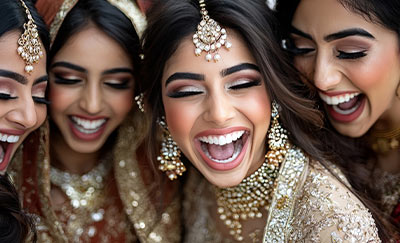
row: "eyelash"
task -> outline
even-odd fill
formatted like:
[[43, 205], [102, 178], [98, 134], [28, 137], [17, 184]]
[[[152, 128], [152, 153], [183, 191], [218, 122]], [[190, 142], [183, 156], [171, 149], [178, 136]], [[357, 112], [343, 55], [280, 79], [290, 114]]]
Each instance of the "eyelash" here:
[[58, 75], [55, 75], [55, 83], [57, 84], [68, 85], [72, 85], [77, 83], [81, 81], [82, 80], [76, 79], [66, 79]]
[[0, 100], [6, 100], [17, 99], [17, 97], [13, 97], [8, 94], [2, 93], [0, 93]]
[[364, 51], [349, 53], [341, 51], [338, 51], [339, 54], [336, 57], [340, 59], [356, 59], [361, 58], [367, 55], [365, 51]]
[[230, 86], [229, 89], [234, 90], [236, 90], [248, 88], [255, 86], [259, 86], [261, 85], [261, 81], [259, 80], [254, 80], [256, 81], [251, 81], [236, 85]]
[[[294, 45], [293, 41], [289, 39], [285, 43], [285, 49], [292, 54], [296, 56], [299, 56], [307, 54], [315, 50], [316, 49], [310, 48], [298, 48]], [[342, 51], [338, 51], [340, 50], [336, 51], [339, 53], [336, 57], [340, 59], [356, 59], [361, 58], [367, 55], [365, 51], [364, 51], [349, 53]]]
[[127, 80], [123, 80], [122, 83], [108, 83], [106, 82], [105, 84], [115, 89], [120, 90], [129, 89], [130, 87], [131, 86], [127, 83], [129, 83], [129, 79], [125, 79]]
[[[167, 95], [168, 97], [173, 98], [180, 98], [197, 95], [204, 93], [201, 91], [182, 91], [184, 92], [177, 91], [179, 92], [174, 92]], [[229, 87], [230, 90], [234, 90], [235, 91], [241, 89], [249, 88], [254, 86], [258, 86], [261, 85], [261, 81], [259, 80], [255, 80], [257, 81], [251, 81], [244, 83], [236, 85]]]
[[[43, 104], [50, 105], [50, 101], [45, 98], [40, 97], [32, 96], [33, 101], [38, 104]], [[19, 97], [12, 97], [8, 94], [0, 93], [0, 100], [9, 100], [16, 99]]]

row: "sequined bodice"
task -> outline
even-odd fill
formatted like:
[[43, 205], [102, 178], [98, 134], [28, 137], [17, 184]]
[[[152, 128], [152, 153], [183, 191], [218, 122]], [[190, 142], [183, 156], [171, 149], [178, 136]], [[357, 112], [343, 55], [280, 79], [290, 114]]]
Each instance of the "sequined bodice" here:
[[[309, 161], [299, 149], [294, 148], [289, 151], [283, 164], [274, 194], [273, 202], [269, 211], [268, 219], [265, 224], [259, 227], [261, 233], [252, 238], [252, 242], [380, 242], [374, 221], [368, 209], [340, 182], [319, 163], [314, 161]], [[215, 202], [210, 197], [202, 196], [208, 193], [211, 186], [197, 171], [190, 171], [191, 175], [185, 189], [184, 213], [186, 229], [185, 242], [193, 243], [198, 242], [235, 242], [225, 238], [216, 230], [215, 213], [211, 211]]]

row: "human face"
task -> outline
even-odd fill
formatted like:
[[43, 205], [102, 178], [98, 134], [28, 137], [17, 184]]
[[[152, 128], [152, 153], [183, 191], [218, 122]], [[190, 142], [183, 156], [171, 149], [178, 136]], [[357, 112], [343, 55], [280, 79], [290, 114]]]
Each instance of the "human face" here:
[[253, 57], [241, 38], [232, 31], [228, 31], [228, 37], [233, 45], [229, 51], [221, 47], [219, 52], [222, 58], [218, 63], [205, 61], [204, 54], [200, 57], [196, 57], [194, 53], [194, 45], [190, 36], [183, 40], [172, 57], [167, 61], [162, 78], [162, 95], [166, 118], [169, 130], [172, 136], [185, 155], [202, 174], [213, 184], [219, 187], [230, 187], [238, 184], [247, 176], [260, 167], [264, 160], [264, 155], [266, 151], [266, 136], [270, 120], [270, 101], [265, 88], [264, 82]]
[[51, 101], [50, 112], [51, 117], [59, 129], [65, 141], [72, 150], [82, 153], [93, 153], [98, 151], [106, 141], [109, 136], [121, 123], [131, 108], [132, 104], [134, 79], [133, 78], [133, 67], [129, 57], [120, 45], [96, 27], [88, 27], [70, 38], [52, 60], [50, 74], [50, 89], [49, 96]]
[[330, 121], [341, 134], [353, 137], [359, 137], [366, 133], [379, 118], [386, 115], [396, 100], [395, 96], [400, 78], [400, 66], [399, 43], [397, 34], [376, 23], [369, 22], [361, 16], [344, 8], [337, 0], [301, 0], [292, 22], [293, 29], [292, 36], [294, 46], [293, 51], [298, 54], [294, 57], [296, 67], [311, 80], [317, 88], [322, 99]]
[[45, 121], [47, 109], [46, 106], [45, 93], [48, 79], [46, 71], [46, 56], [41, 57], [38, 63], [33, 65], [33, 70], [29, 75], [24, 71], [25, 63], [16, 51], [18, 47], [17, 42], [21, 34], [19, 31], [13, 31], [0, 36], [0, 132], [0, 174], [4, 174], [11, 159], [18, 147], [28, 135], [31, 132], [39, 127]]

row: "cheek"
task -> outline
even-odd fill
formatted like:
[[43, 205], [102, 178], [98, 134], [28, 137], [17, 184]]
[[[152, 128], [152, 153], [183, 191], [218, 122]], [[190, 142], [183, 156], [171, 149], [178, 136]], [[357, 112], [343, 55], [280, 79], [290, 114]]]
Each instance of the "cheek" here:
[[260, 87], [256, 92], [253, 92], [240, 102], [242, 108], [246, 113], [248, 118], [255, 126], [259, 125], [268, 127], [271, 113], [270, 108], [271, 103], [269, 97], [266, 92], [264, 87]]
[[65, 88], [57, 87], [57, 85], [55, 85], [49, 89], [49, 99], [51, 103], [50, 106], [50, 113], [53, 117], [65, 111], [76, 99], [76, 94], [77, 93], [72, 90]]
[[184, 102], [180, 102], [175, 100], [171, 101], [171, 99], [166, 99], [168, 100], [164, 100], [164, 106], [166, 118], [167, 125], [170, 132], [175, 141], [181, 146], [183, 145], [182, 142], [188, 139], [190, 135], [191, 130], [194, 124], [197, 117], [197, 111], [194, 105], [188, 104]]
[[371, 91], [378, 90], [382, 88], [387, 87], [391, 89], [393, 85], [398, 83], [400, 78], [399, 69], [400, 71], [399, 61], [397, 57], [396, 58], [392, 52], [392, 54], [384, 55], [372, 58], [366, 63], [352, 69], [352, 75], [351, 79], [357, 87], [366, 92]]
[[116, 94], [111, 94], [106, 96], [106, 101], [113, 111], [114, 114], [118, 120], [123, 120], [127, 114], [132, 108], [134, 100], [133, 95], [133, 91], [125, 91], [127, 92], [123, 92]]

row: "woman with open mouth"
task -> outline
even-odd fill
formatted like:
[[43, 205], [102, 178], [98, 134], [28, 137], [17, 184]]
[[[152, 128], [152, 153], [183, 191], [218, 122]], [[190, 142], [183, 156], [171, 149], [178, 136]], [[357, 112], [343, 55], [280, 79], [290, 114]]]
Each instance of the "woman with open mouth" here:
[[[38, 217], [37, 225], [39, 242], [179, 242], [179, 222], [176, 216], [176, 200], [172, 202], [168, 198], [169, 190], [163, 190], [164, 194], [156, 194], [154, 190], [159, 190], [156, 176], [148, 165], [148, 161], [140, 147], [146, 127], [146, 117], [142, 112], [143, 106], [136, 106], [135, 94], [140, 94], [141, 78], [139, 74], [141, 48], [139, 38], [146, 23], [145, 17], [135, 1], [93, 0], [71, 1], [37, 1], [39, 11], [45, 12], [49, 20], [53, 19], [50, 26], [52, 44], [50, 53], [49, 80], [50, 116], [48, 126], [42, 126], [40, 135], [27, 142], [22, 160], [14, 171], [19, 177], [18, 184], [22, 188], [24, 205], [30, 213]], [[53, 9], [59, 10], [52, 15], [47, 12]]]
[[0, 108], [0, 235], [0, 242], [25, 242], [28, 235], [34, 232], [33, 219], [23, 211], [17, 192], [6, 171], [10, 164], [12, 158], [21, 144], [27, 136], [45, 121], [48, 102], [45, 95], [48, 79], [46, 68], [46, 55], [49, 45], [48, 32], [43, 21], [32, 4], [28, 1], [22, 0], [0, 1]]
[[[156, 3], [148, 16], [148, 27], [144, 35], [144, 69], [147, 87], [147, 100], [153, 114], [150, 142], [152, 153], [159, 154], [155, 160], [161, 170], [165, 171], [170, 179], [174, 179], [188, 170], [183, 196], [185, 233], [184, 242], [353, 242], [380, 242], [374, 220], [368, 210], [346, 186], [336, 178], [343, 176], [325, 158], [319, 147], [318, 131], [322, 122], [320, 113], [312, 108], [314, 103], [300, 96], [306, 89], [288, 63], [275, 38], [276, 22], [264, 1], [208, 0], [165, 0]], [[162, 128], [162, 142], [159, 148], [157, 141], [157, 128]]]
[[[307, 82], [311, 84], [320, 98], [320, 107], [324, 109], [328, 121], [336, 132], [347, 137], [357, 139], [360, 144], [353, 150], [337, 150], [345, 160], [342, 166], [347, 174], [359, 173], [359, 176], [351, 176], [352, 185], [362, 191], [369, 191], [369, 197], [375, 201], [380, 201], [379, 207], [384, 211], [383, 216], [392, 217], [397, 225], [397, 231], [400, 231], [400, 175], [400, 25], [399, 17], [400, 11], [400, 2], [396, 0], [383, 1], [341, 0], [308, 0], [292, 1], [278, 0], [277, 11], [286, 34], [282, 46], [293, 55], [294, 64]], [[369, 173], [360, 173], [358, 160], [367, 165]]]

